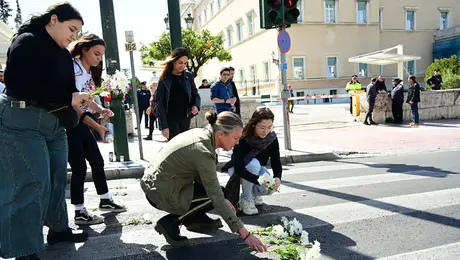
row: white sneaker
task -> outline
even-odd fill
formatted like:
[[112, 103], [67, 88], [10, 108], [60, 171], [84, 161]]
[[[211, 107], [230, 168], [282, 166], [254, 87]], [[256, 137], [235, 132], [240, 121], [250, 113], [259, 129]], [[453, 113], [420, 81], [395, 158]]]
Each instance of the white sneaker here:
[[240, 199], [238, 206], [239, 210], [242, 210], [244, 214], [249, 215], [254, 215], [259, 214], [258, 209], [255, 207], [254, 202], [253, 200]]
[[260, 206], [264, 204], [263, 200], [261, 196], [254, 196], [254, 202], [255, 206]]

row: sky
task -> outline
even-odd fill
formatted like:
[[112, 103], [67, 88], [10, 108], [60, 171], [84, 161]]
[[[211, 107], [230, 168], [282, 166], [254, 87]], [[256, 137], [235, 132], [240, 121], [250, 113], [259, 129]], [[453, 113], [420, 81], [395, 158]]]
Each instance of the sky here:
[[[166, 29], [163, 19], [167, 16], [167, 0], [113, 0], [114, 4], [118, 43], [121, 68], [130, 68], [129, 53], [124, 50], [125, 34], [125, 30], [133, 30], [135, 40], [138, 44], [139, 49], [139, 42], [149, 43], [155, 41]], [[77, 8], [83, 17], [85, 23], [82, 30], [99, 35], [102, 38], [102, 31], [99, 4], [99, 0], [66, 0]], [[23, 21], [27, 20], [32, 13], [43, 13], [51, 5], [61, 1], [57, 0], [19, 0]], [[139, 52], [134, 52], [136, 73], [139, 77], [141, 81], [148, 80], [146, 74], [139, 73], [141, 62]], [[16, 0], [9, 0], [10, 5], [13, 10], [10, 25], [14, 25], [14, 17], [16, 13]], [[109, 45], [110, 41], [105, 43]]]

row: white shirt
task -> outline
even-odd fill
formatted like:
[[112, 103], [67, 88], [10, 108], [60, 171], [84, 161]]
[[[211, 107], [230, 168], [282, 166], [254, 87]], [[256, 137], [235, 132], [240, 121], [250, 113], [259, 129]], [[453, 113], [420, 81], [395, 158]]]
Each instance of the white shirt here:
[[92, 78], [91, 72], [88, 73], [84, 68], [80, 60], [79, 59], [75, 59], [74, 64], [75, 80], [77, 89], [81, 92], [91, 93], [91, 92], [95, 91], [96, 87], [94, 82]]

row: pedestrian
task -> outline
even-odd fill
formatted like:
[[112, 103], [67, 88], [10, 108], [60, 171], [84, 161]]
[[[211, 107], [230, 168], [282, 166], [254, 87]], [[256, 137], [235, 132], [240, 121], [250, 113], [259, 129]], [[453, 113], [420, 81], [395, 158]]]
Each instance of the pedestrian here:
[[[239, 209], [246, 215], [254, 215], [259, 213], [256, 207], [263, 204], [262, 195], [269, 195], [267, 188], [259, 185], [258, 178], [266, 173], [275, 178], [276, 183], [273, 189], [277, 190], [281, 183], [282, 168], [281, 164], [279, 143], [276, 135], [273, 131], [274, 115], [269, 108], [263, 107], [257, 109], [253, 114], [250, 120], [244, 128], [242, 136], [239, 143], [235, 147], [231, 159], [222, 169], [223, 172], [228, 172], [230, 176], [237, 175], [241, 180], [242, 193], [238, 205]], [[268, 171], [266, 167], [269, 159], [273, 174]], [[240, 193], [239, 190], [232, 192]]]
[[377, 80], [375, 84], [376, 85], [376, 89], [377, 93], [387, 93], [387, 90], [385, 82], [385, 78], [381, 75], [379, 75]]
[[350, 94], [350, 114], [354, 115], [353, 114], [353, 95], [362, 89], [362, 86], [357, 77], [358, 77], [357, 75], [353, 75], [351, 80], [346, 86], [346, 92]]
[[[0, 94], [0, 249], [0, 257], [33, 260], [41, 259], [35, 254], [44, 249], [43, 228], [44, 224], [49, 228], [47, 239], [48, 245], [64, 242], [80, 243], [87, 239], [88, 233], [75, 233], [69, 228], [65, 192], [67, 177], [67, 142], [65, 129], [76, 125], [79, 119], [76, 112], [84, 104], [92, 101], [89, 94], [79, 92], [75, 86], [72, 58], [66, 47], [75, 39], [83, 24], [83, 19], [79, 12], [69, 3], [59, 3], [49, 7], [44, 14], [33, 16], [19, 27], [12, 39], [8, 52], [5, 72], [6, 94]], [[25, 79], [34, 79], [34, 84], [24, 84]]]
[[150, 90], [147, 89], [146, 83], [145, 81], [140, 83], [141, 87], [137, 92], [138, 101], [138, 105], [139, 125], [142, 120], [143, 114], [144, 116], [144, 124], [146, 129], [150, 128], [149, 127], [149, 120], [147, 112], [147, 110], [150, 106], [150, 102], [151, 94]]
[[189, 59], [189, 52], [183, 47], [174, 49], [171, 54], [162, 64], [164, 68], [159, 80], [156, 95], [157, 109], [156, 113], [159, 118], [159, 126], [163, 136], [169, 140], [181, 133], [187, 131], [190, 127], [191, 118], [198, 114], [201, 103], [201, 100], [196, 87], [193, 74], [185, 70]]
[[[289, 99], [288, 102], [288, 109], [289, 113], [293, 113], [294, 104], [294, 100], [292, 99]], [[294, 97], [294, 93], [290, 84], [288, 84], [288, 86], [289, 94], [290, 98], [293, 98]]]
[[378, 125], [374, 121], [372, 117], [372, 115], [377, 95], [377, 86], [376, 84], [377, 80], [376, 78], [372, 78], [370, 84], [367, 86], [366, 91], [367, 99], [369, 107], [365, 119], [363, 123], [366, 125]]
[[235, 107], [235, 111], [233, 111], [241, 117], [241, 103], [236, 85], [236, 84], [234, 81], [235, 68], [230, 66], [229, 68], [230, 70], [230, 75], [229, 79], [230, 83], [232, 86], [232, 92], [234, 96], [236, 99], [236, 101], [234, 105]]
[[215, 110], [217, 114], [226, 111], [230, 111], [235, 112], [235, 106], [237, 99], [233, 93], [233, 87], [229, 80], [230, 76], [230, 69], [227, 67], [225, 67], [220, 70], [220, 79], [214, 83], [211, 87], [211, 93], [210, 97], [211, 101], [215, 103]]
[[439, 73], [439, 70], [437, 69], [435, 69], [433, 75], [429, 77], [427, 81], [426, 80], [427, 85], [432, 87], [432, 90], [440, 90], [442, 86], [443, 82], [442, 77]]
[[[122, 212], [127, 211], [125, 207], [114, 202], [109, 191], [104, 170], [104, 160], [99, 149], [97, 142], [91, 132], [90, 127], [96, 130], [104, 141], [106, 133], [110, 131], [92, 119], [91, 114], [96, 112], [105, 117], [112, 117], [113, 113], [110, 109], [104, 108], [94, 102], [89, 107], [81, 111], [82, 116], [78, 125], [74, 128], [67, 129], [68, 151], [68, 160], [72, 170], [70, 193], [71, 195], [71, 204], [73, 204], [75, 209], [75, 215], [74, 220], [76, 225], [90, 225], [103, 223], [104, 219], [96, 215], [91, 214], [86, 208], [84, 204], [84, 185], [87, 172], [87, 160], [91, 168], [92, 177], [97, 193], [100, 197], [99, 210], [101, 211]], [[93, 34], [89, 34], [72, 43], [69, 49], [74, 60], [74, 66], [76, 87], [80, 91], [90, 93], [96, 89], [101, 83], [101, 74], [92, 71], [101, 61], [105, 51], [105, 44], [104, 40]]]
[[415, 76], [410, 76], [408, 80], [408, 81], [410, 85], [408, 92], [407, 103], [409, 103], [411, 107], [412, 119], [410, 126], [415, 127], [417, 127], [419, 123], [419, 119], [418, 104], [420, 101], [420, 93], [421, 89], [419, 84], [417, 82]]
[[403, 113], [404, 93], [404, 86], [401, 84], [402, 80], [398, 78], [394, 78], [393, 81], [393, 85], [394, 85], [393, 89], [391, 93], [392, 103], [392, 112], [395, 125], [396, 124], [402, 124], [403, 122]]
[[152, 140], [153, 138], [153, 133], [155, 125], [156, 124], [158, 129], [157, 116], [155, 112], [156, 112], [156, 105], [157, 105], [156, 101], [156, 97], [157, 83], [153, 82], [152, 83], [150, 86], [150, 90], [152, 94], [150, 100], [150, 108], [148, 113], [149, 117], [149, 135], [145, 138], [143, 139], [148, 140]]
[[208, 85], [208, 81], [207, 79], [203, 79], [202, 82], [201, 87], [200, 85], [199, 89], [208, 89], [211, 87]]
[[234, 145], [238, 143], [243, 131], [243, 124], [239, 116], [229, 111], [218, 114], [207, 112], [206, 118], [210, 124], [203, 129], [197, 128], [182, 133], [166, 144], [150, 163], [141, 181], [141, 186], [150, 204], [158, 209], [169, 213], [157, 221], [155, 230], [162, 234], [171, 245], [188, 245], [188, 239], [180, 234], [179, 226], [183, 224], [189, 229], [217, 228], [222, 226], [219, 219], [215, 220], [208, 217], [206, 213], [214, 208], [229, 226], [232, 232], [238, 233], [241, 239], [251, 248], [260, 252], [265, 252], [268, 248], [254, 235], [250, 234], [236, 215], [233, 207], [225, 198], [216, 173], [216, 148], [222, 148], [229, 151]]

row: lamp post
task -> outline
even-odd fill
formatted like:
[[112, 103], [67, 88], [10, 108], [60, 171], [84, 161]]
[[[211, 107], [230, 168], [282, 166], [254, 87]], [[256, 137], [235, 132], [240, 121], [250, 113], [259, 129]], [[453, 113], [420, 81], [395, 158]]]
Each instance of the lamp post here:
[[166, 30], [169, 30], [169, 16], [168, 13], [164, 19], [165, 24], [166, 26]]
[[279, 59], [275, 59], [275, 53], [273, 50], [271, 54], [272, 58], [272, 63], [277, 64], [275, 65], [279, 66]]
[[192, 17], [190, 13], [188, 13], [186, 18], [183, 19], [185, 20], [187, 29], [192, 29], [193, 27], [194, 18]]
[[169, 27], [171, 42], [171, 50], [173, 50], [177, 48], [182, 46], [182, 36], [180, 9], [180, 5], [179, 0], [168, 0], [168, 15]]

